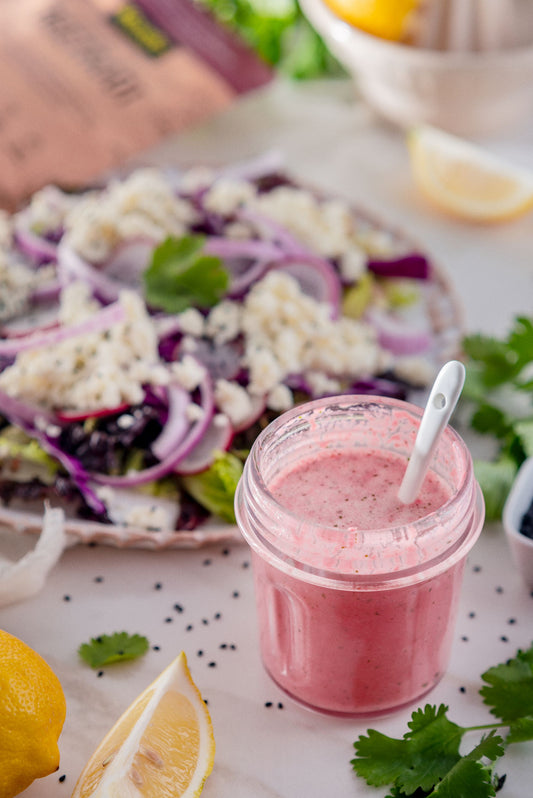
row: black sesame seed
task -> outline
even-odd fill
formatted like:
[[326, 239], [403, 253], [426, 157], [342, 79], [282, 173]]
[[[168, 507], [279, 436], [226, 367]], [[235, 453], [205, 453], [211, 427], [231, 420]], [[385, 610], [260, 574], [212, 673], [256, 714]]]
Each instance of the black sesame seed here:
[[224, 556], [228, 556], [230, 554], [230, 550], [226, 548], [222, 550], [222, 555]]
[[475, 565], [472, 570], [477, 573], [481, 571], [481, 566], [477, 565]]
[[263, 705], [267, 708], [269, 708], [273, 706], [273, 702], [269, 701], [268, 701]]
[[230, 644], [230, 649], [232, 650], [236, 650], [236, 645], [234, 644]]
[[283, 703], [282, 702], [278, 702], [277, 707], [279, 709], [283, 709], [284, 707]]
[[209, 622], [208, 619], [203, 618], [202, 620], [202, 624], [204, 625], [208, 625]]
[[63, 596], [63, 601], [67, 602], [71, 601], [71, 596], [67, 594]]
[[178, 613], [182, 613], [184, 609], [183, 606], [178, 603], [176, 603], [175, 605], [174, 603], [174, 608]]
[[462, 693], [466, 693], [466, 688], [463, 686], [462, 685], [459, 689], [460, 692]]
[[466, 640], [467, 642], [469, 638], [467, 636], [463, 636], [462, 635], [461, 640], [466, 642]]
[[504, 591], [503, 587], [499, 586], [498, 585], [495, 589], [496, 592], [500, 594], [502, 594]]
[[101, 671], [98, 671], [97, 676], [99, 678], [103, 676], [104, 675], [104, 671], [103, 670], [99, 670]]
[[104, 579], [102, 576], [98, 576], [94, 578], [94, 582], [97, 583], [101, 583], [105, 580]]
[[204, 655], [204, 651], [202, 650], [198, 650], [197, 652], [197, 656], [200, 657], [202, 657]]
[[249, 568], [249, 564], [250, 565], [248, 561], [246, 561], [242, 563], [242, 568], [245, 569]]
[[191, 624], [190, 624], [186, 626], [186, 631], [191, 631], [193, 629], [193, 625]]
[[218, 620], [222, 617], [220, 612], [216, 612], [218, 613], [215, 613], [214, 618], [216, 620]]
[[220, 644], [219, 648], [223, 650], [227, 648], [227, 644], [225, 643], [221, 643], [223, 644]]
[[165, 619], [165, 623], [171, 623], [173, 622], [173, 618], [171, 617], [166, 617]]
[[161, 590], [163, 586], [161, 582], [158, 582], [154, 584], [154, 589], [157, 590]]
[[208, 700], [204, 698], [203, 700], [206, 705], [208, 705]]
[[65, 782], [66, 776], [67, 775], [63, 774], [59, 777], [58, 781], [61, 783]]
[[208, 667], [212, 668], [216, 667], [216, 662], [212, 661], [208, 663]]
[[158, 645], [153, 645], [152, 648], [154, 651], [158, 651], [160, 650], [160, 646]]
[[516, 618], [512, 617], [510, 618], [509, 618], [507, 622], [509, 625], [513, 625], [516, 624]]
[[500, 638], [501, 641], [504, 642], [508, 642], [508, 637], [507, 637], [504, 635], [503, 634]]
[[238, 598], [240, 595], [239, 591], [235, 590], [234, 592], [233, 590], [232, 597], [234, 598]]
[[211, 559], [205, 559], [202, 564], [205, 566], [209, 566], [211, 563]]
[[473, 618], [476, 617], [476, 613], [472, 611], [473, 612], [470, 612], [468, 616], [469, 618]]

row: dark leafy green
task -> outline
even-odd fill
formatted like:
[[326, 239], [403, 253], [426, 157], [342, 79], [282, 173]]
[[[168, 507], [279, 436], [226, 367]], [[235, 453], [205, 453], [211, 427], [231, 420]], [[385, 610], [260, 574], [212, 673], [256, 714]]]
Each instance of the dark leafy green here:
[[[449, 720], [447, 705], [427, 705], [414, 711], [408, 724], [409, 729], [400, 740], [370, 729], [353, 744], [357, 755], [351, 762], [354, 771], [370, 785], [379, 787], [389, 785], [391, 789], [388, 798], [492, 798], [505, 780], [494, 773], [494, 763], [504, 754], [508, 744], [533, 740], [533, 645], [526, 651], [519, 650], [514, 658], [487, 670], [481, 677], [486, 684], [480, 689], [480, 695], [500, 722], [478, 726], [462, 727]], [[461, 754], [459, 748], [467, 732], [488, 731], [468, 753]], [[497, 731], [506, 728], [508, 732], [505, 738]]]
[[169, 237], [154, 250], [151, 263], [143, 275], [146, 300], [151, 307], [162, 309], [170, 313], [179, 313], [191, 306], [206, 308], [212, 307], [224, 296], [229, 284], [229, 275], [220, 258], [203, 253], [205, 237], [200, 235], [188, 235], [178, 239]]

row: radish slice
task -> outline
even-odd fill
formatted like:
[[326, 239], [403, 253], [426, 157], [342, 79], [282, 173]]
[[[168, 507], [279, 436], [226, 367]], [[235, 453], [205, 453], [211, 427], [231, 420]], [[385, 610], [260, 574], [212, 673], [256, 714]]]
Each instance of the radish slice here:
[[229, 418], [223, 414], [217, 414], [212, 417], [208, 426], [203, 436], [195, 447], [184, 459], [180, 461], [175, 470], [180, 475], [189, 475], [199, 473], [206, 470], [214, 462], [216, 451], [227, 451], [231, 443], [233, 436], [233, 429]]
[[46, 346], [50, 346], [76, 336], [104, 331], [125, 318], [125, 311], [121, 303], [117, 302], [98, 311], [89, 318], [77, 324], [67, 325], [60, 325], [21, 337], [0, 341], [0, 357], [11, 357], [16, 355], [20, 352]]
[[99, 418], [122, 413], [128, 410], [130, 406], [126, 403], [123, 403], [115, 407], [109, 408], [102, 408], [94, 410], [76, 411], [71, 412], [65, 411], [60, 411], [56, 413], [56, 420], [61, 423], [70, 423], [84, 421], [90, 418]]
[[50, 571], [58, 561], [67, 544], [67, 537], [65, 533], [65, 518], [63, 510], [56, 508], [52, 509], [46, 504], [44, 513], [42, 529], [40, 536], [33, 550], [28, 551], [17, 562], [0, 555], [0, 606], [4, 606], [30, 597], [38, 593], [42, 588]]
[[151, 449], [158, 459], [162, 461], [169, 457], [182, 442], [186, 435], [190, 425], [186, 413], [187, 408], [191, 402], [190, 394], [180, 386], [176, 384], [171, 384], [168, 388], [168, 406], [169, 410], [167, 422], [158, 438], [152, 444]]
[[190, 453], [202, 438], [208, 427], [214, 411], [214, 402], [212, 381], [207, 371], [199, 387], [201, 398], [201, 406], [204, 411], [201, 418], [192, 425], [183, 441], [170, 455], [160, 462], [144, 470], [123, 475], [114, 476], [100, 473], [92, 474], [91, 479], [96, 483], [113, 487], [130, 487], [145, 484], [160, 479], [175, 469], [178, 464]]
[[331, 319], [337, 319], [340, 313], [341, 291], [339, 278], [333, 266], [326, 260], [310, 254], [288, 255], [277, 262], [270, 265], [270, 269], [282, 270], [289, 274], [297, 280], [303, 292], [317, 301], [326, 303], [331, 307]]
[[408, 325], [404, 320], [390, 316], [376, 309], [370, 309], [365, 317], [377, 332], [379, 344], [384, 348], [396, 355], [407, 355], [418, 354], [426, 351], [432, 346], [433, 338], [429, 330]]

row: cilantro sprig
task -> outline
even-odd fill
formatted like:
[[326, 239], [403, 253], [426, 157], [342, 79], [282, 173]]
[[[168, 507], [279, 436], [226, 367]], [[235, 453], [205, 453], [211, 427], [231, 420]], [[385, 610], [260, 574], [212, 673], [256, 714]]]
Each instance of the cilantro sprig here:
[[204, 253], [205, 236], [197, 235], [187, 235], [180, 238], [169, 237], [154, 250], [150, 264], [143, 274], [145, 295], [148, 305], [172, 313], [179, 313], [192, 306], [208, 308], [216, 304], [226, 292], [229, 284], [229, 272], [224, 268], [221, 258]]
[[114, 663], [135, 659], [143, 655], [149, 649], [149, 642], [147, 638], [138, 634], [131, 635], [126, 632], [118, 632], [111, 635], [102, 635], [95, 638], [91, 638], [90, 642], [81, 644], [78, 649], [78, 653], [83, 660], [93, 668], [99, 668]]
[[[479, 692], [484, 702], [499, 722], [466, 727], [454, 723], [448, 717], [448, 707], [443, 704], [437, 706], [428, 704], [412, 713], [408, 730], [401, 739], [391, 738], [371, 728], [354, 743], [356, 757], [351, 761], [354, 771], [370, 785], [378, 787], [391, 786], [390, 798], [493, 798], [506, 777], [499, 777], [494, 771], [495, 764], [504, 754], [508, 744], [533, 740], [533, 645], [526, 651], [519, 650], [514, 658], [488, 669], [481, 677], [485, 684]], [[477, 744], [466, 754], [460, 754], [460, 746], [466, 734], [476, 731], [485, 732]]]
[[496, 457], [491, 461], [476, 460], [474, 464], [476, 476], [481, 486], [485, 499], [487, 520], [499, 519], [518, 468], [526, 458], [533, 455], [533, 318], [520, 316], [515, 319], [508, 335], [500, 339], [478, 333], [463, 338], [463, 348], [467, 358], [466, 379], [461, 404], [468, 413], [468, 422], [474, 431], [492, 438], [496, 447]]

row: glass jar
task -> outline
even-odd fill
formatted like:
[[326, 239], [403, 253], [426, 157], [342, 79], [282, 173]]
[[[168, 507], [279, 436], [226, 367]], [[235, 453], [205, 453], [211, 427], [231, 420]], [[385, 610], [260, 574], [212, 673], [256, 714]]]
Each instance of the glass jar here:
[[303, 464], [339, 453], [375, 452], [407, 462], [423, 412], [418, 407], [393, 399], [363, 396], [342, 396], [321, 399], [296, 407], [279, 417], [257, 437], [247, 461], [236, 494], [236, 517], [242, 533], [251, 548], [262, 660], [269, 675], [285, 692], [308, 707], [336, 715], [356, 716], [378, 714], [398, 709], [420, 698], [439, 682], [448, 664], [466, 557], [481, 532], [485, 508], [468, 449], [458, 434], [449, 425], [442, 434], [430, 467], [431, 474], [446, 488], [444, 500], [429, 513], [406, 523], [368, 529], [316, 521], [313, 509], [321, 490], [318, 486], [309, 492], [308, 508], [296, 512], [273, 495], [272, 486]]

